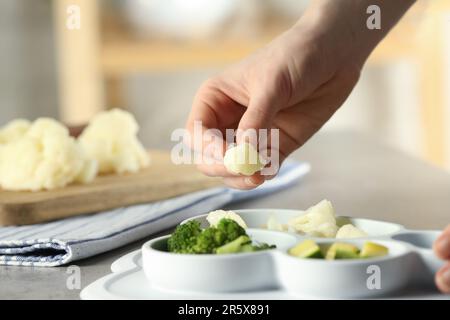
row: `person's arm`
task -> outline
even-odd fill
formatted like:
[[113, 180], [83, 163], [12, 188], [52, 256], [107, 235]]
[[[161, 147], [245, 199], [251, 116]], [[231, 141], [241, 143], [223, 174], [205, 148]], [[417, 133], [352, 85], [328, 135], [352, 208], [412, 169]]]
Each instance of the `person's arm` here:
[[[313, 0], [309, 8], [294, 27], [296, 27], [312, 29], [315, 37], [321, 37], [328, 38], [328, 41], [341, 40], [336, 42], [337, 53], [349, 55], [353, 58], [359, 57], [362, 61], [358, 62], [363, 63], [377, 45], [395, 25], [409, 8], [415, 3], [415, 0], [397, 0], [393, 1], [377, 0]], [[369, 7], [377, 6], [380, 10], [380, 29], [369, 29], [367, 26], [367, 21], [372, 11], [367, 12]]]
[[[392, 27], [415, 1], [409, 0], [386, 1], [382, 0], [314, 0], [296, 24], [265, 47], [238, 63], [224, 70], [221, 74], [206, 81], [197, 92], [187, 124], [191, 136], [188, 142], [192, 145], [203, 146], [202, 151], [211, 151], [203, 157], [208, 160], [213, 152], [209, 140], [204, 137], [196, 137], [194, 133], [195, 122], [200, 121], [204, 129], [218, 129], [224, 134], [226, 129], [249, 129], [272, 128], [279, 129], [280, 135], [278, 150], [281, 162], [291, 153], [302, 145], [325, 123], [347, 98], [357, 81], [364, 62], [370, 53]], [[232, 187], [244, 189], [254, 188], [269, 177], [256, 174], [250, 177], [237, 176], [227, 171], [221, 162], [213, 164], [200, 163], [199, 169], [207, 175], [223, 177], [225, 183]], [[376, 4], [381, 8], [381, 30], [369, 30], [366, 25], [368, 6]], [[219, 143], [214, 146], [221, 159], [226, 148], [226, 143]]]

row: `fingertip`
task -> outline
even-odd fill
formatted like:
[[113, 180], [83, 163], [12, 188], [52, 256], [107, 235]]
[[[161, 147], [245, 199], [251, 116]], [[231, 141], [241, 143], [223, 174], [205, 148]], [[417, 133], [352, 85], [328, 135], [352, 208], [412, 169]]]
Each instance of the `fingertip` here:
[[256, 187], [264, 183], [265, 179], [264, 177], [258, 174], [254, 174], [254, 175], [246, 177], [245, 178], [245, 183], [248, 185], [252, 187]]
[[264, 183], [265, 179], [262, 177], [257, 175], [254, 175], [250, 176], [245, 176], [229, 177], [225, 177], [223, 180], [226, 185], [232, 188], [243, 190], [248, 190], [253, 189]]
[[435, 283], [438, 288], [441, 292], [449, 294], [450, 292], [450, 263], [448, 263], [436, 273], [435, 279]]
[[433, 244], [433, 247], [434, 251], [439, 258], [444, 259], [449, 259], [450, 257], [450, 229], [448, 226], [443, 232], [436, 240]]
[[280, 165], [277, 165], [272, 162], [271, 162], [265, 166], [260, 172], [260, 173], [264, 178], [266, 180], [271, 180], [276, 177], [279, 171], [280, 167]]

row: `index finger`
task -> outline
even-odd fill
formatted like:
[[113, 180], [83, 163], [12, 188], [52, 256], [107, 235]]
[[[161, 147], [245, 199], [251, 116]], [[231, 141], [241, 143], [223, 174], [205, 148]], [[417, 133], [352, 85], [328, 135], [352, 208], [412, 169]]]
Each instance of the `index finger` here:
[[245, 109], [219, 89], [208, 82], [200, 88], [194, 99], [192, 109], [186, 124], [186, 128], [189, 134], [185, 139], [185, 143], [193, 150], [197, 157], [196, 162], [200, 171], [210, 176], [235, 176], [223, 166], [223, 158], [228, 146], [226, 139], [226, 128], [235, 129]]

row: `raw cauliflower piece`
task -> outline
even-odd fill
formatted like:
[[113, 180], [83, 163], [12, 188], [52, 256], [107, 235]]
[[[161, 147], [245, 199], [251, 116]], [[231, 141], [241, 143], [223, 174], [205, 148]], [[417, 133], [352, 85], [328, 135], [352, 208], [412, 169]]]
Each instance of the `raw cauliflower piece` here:
[[17, 119], [10, 122], [6, 125], [0, 129], [0, 144], [5, 144], [16, 141], [17, 140], [24, 136], [26, 132], [27, 132], [31, 125], [31, 122], [27, 120], [23, 119]]
[[149, 165], [149, 155], [137, 138], [137, 134], [139, 127], [134, 117], [128, 112], [118, 109], [114, 109], [109, 111], [101, 112], [91, 120], [88, 126], [79, 137], [79, 142], [86, 152], [88, 156], [98, 161], [100, 173], [115, 173], [136, 172], [142, 168]]
[[220, 221], [221, 220], [225, 218], [233, 220], [242, 227], [246, 229], [248, 227], [247, 226], [244, 220], [236, 213], [233, 211], [217, 210], [209, 213], [206, 219], [209, 222], [210, 226], [217, 226]]
[[85, 184], [89, 183], [93, 181], [97, 175], [98, 171], [98, 164], [97, 160], [88, 158], [84, 151], [81, 147], [79, 147], [83, 152], [84, 156], [86, 157], [82, 168], [79, 173], [76, 177], [74, 181], [80, 183]]
[[278, 221], [275, 216], [271, 215], [267, 221], [267, 228], [268, 230], [279, 231], [284, 231], [286, 230], [285, 226]]
[[252, 175], [263, 168], [265, 164], [262, 160], [258, 152], [253, 145], [246, 142], [233, 147], [232, 147], [225, 152], [224, 159], [224, 165], [229, 172], [236, 174], [240, 174], [248, 176]]
[[322, 201], [306, 210], [304, 215], [299, 216], [294, 218], [289, 221], [289, 224], [295, 231], [300, 232], [313, 236], [331, 238], [335, 237], [338, 228], [336, 222], [334, 210], [330, 201], [326, 200], [322, 200]]
[[338, 232], [337, 230], [336, 238], [353, 238], [366, 237], [368, 234], [362, 230], [356, 227], [351, 224], [346, 224], [339, 228]]
[[[36, 191], [44, 189], [52, 189], [65, 186], [77, 179], [86, 166], [94, 166], [91, 160], [87, 159], [81, 148], [73, 138], [69, 136], [68, 129], [55, 120], [48, 118], [41, 118], [33, 122], [29, 128], [20, 138], [10, 140], [11, 142], [3, 145], [0, 157], [0, 184], [4, 189], [11, 190], [27, 190]], [[82, 180], [87, 182], [94, 178], [96, 173]]]

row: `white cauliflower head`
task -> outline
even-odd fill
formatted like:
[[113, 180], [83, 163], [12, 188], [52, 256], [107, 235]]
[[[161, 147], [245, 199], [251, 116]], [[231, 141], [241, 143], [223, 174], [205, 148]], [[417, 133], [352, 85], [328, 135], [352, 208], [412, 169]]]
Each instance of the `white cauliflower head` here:
[[210, 226], [214, 226], [217, 227], [217, 226], [222, 219], [229, 219], [234, 221], [238, 224], [245, 229], [247, 226], [244, 220], [238, 214], [233, 211], [229, 210], [230, 211], [220, 210], [217, 210], [210, 212], [206, 218], [210, 225]]
[[27, 120], [23, 119], [17, 119], [10, 122], [0, 129], [0, 145], [2, 144], [6, 144], [17, 140], [24, 136], [26, 132], [27, 132], [31, 125], [31, 122]]
[[136, 172], [149, 164], [149, 155], [137, 138], [137, 134], [139, 127], [134, 117], [129, 113], [125, 111], [117, 109], [100, 113], [91, 120], [88, 127], [85, 129], [79, 138], [80, 143], [89, 157], [97, 160], [99, 165], [99, 172], [104, 173], [113, 173]]
[[272, 215], [268, 218], [266, 226], [268, 230], [279, 231], [284, 231], [288, 228], [287, 227], [278, 221], [277, 218], [273, 215]]
[[338, 232], [337, 230], [336, 238], [354, 238], [367, 237], [368, 235], [367, 233], [351, 224], [346, 224], [339, 228]]
[[[33, 122], [20, 138], [10, 140], [11, 142], [3, 145], [0, 157], [0, 183], [3, 188], [9, 190], [28, 190], [35, 191], [45, 189], [52, 189], [65, 186], [78, 178], [86, 167], [96, 167], [92, 160], [87, 159], [81, 148], [77, 143], [74, 138], [70, 137], [68, 129], [55, 120], [48, 118], [41, 118]], [[96, 176], [96, 171], [95, 174], [79, 181], [86, 181], [91, 180]]]
[[338, 228], [336, 223], [335, 214], [334, 210], [330, 201], [326, 200], [322, 200], [322, 201], [306, 210], [305, 214], [294, 218], [289, 221], [289, 225], [298, 232], [301, 232], [313, 236], [332, 238], [335, 237]]

